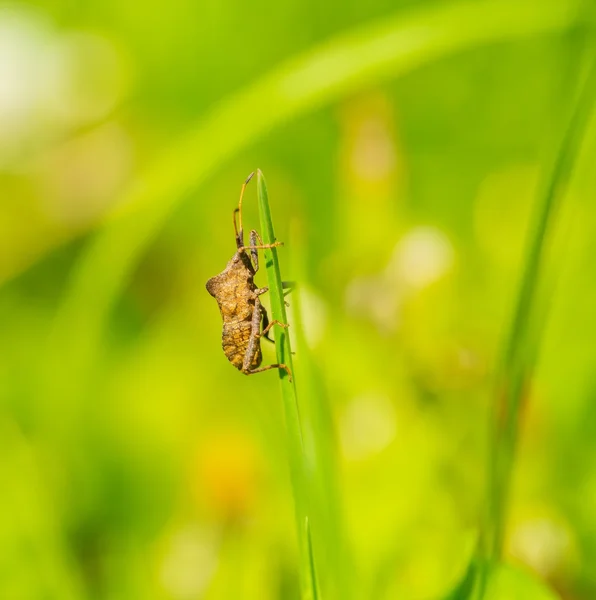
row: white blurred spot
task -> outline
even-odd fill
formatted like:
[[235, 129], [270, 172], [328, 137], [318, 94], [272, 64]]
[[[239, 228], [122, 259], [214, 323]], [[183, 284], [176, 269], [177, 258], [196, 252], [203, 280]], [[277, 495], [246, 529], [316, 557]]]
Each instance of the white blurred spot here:
[[189, 600], [197, 598], [204, 592], [214, 573], [217, 565], [218, 539], [214, 532], [197, 526], [190, 526], [175, 533], [171, 539], [161, 566], [160, 577], [163, 587], [175, 600]]
[[395, 439], [396, 429], [396, 416], [394, 408], [389, 398], [384, 395], [372, 393], [354, 398], [346, 407], [340, 421], [340, 430], [342, 446], [345, 456], [354, 460], [361, 460], [378, 453], [387, 447]]
[[15, 168], [41, 147], [69, 133], [69, 129], [96, 122], [107, 116], [122, 98], [128, 79], [126, 62], [109, 40], [94, 34], [82, 32], [59, 32], [39, 13], [21, 6], [0, 6], [0, 166]]
[[445, 275], [452, 266], [454, 258], [453, 249], [447, 236], [438, 229], [429, 226], [415, 228], [405, 235], [396, 246], [387, 271], [388, 276], [395, 281], [416, 289], [422, 288], [433, 283]]
[[41, 124], [40, 113], [42, 109], [44, 60], [52, 35], [49, 25], [41, 16], [28, 9], [7, 6], [0, 8], [0, 163], [9, 153], [12, 144], [18, 144]]
[[447, 236], [438, 229], [430, 226], [422, 226], [411, 229], [396, 245], [388, 265], [377, 275], [353, 278], [346, 290], [346, 306], [348, 311], [368, 317], [374, 322], [381, 333], [393, 333], [399, 324], [399, 310], [404, 300], [408, 295], [436, 282], [449, 272], [454, 262], [454, 250]]
[[547, 577], [555, 572], [565, 560], [570, 548], [570, 539], [568, 531], [560, 524], [544, 518], [527, 521], [517, 526], [513, 533], [511, 543], [512, 553], [534, 569], [543, 576]]

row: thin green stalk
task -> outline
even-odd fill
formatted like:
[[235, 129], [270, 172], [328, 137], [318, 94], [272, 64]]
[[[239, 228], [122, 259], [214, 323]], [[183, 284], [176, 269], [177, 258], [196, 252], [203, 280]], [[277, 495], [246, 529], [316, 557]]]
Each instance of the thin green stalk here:
[[544, 318], [544, 311], [537, 311], [537, 293], [544, 264], [545, 253], [552, 236], [556, 215], [567, 189], [596, 100], [596, 60], [593, 60], [573, 110], [572, 116], [561, 144], [553, 167], [546, 182], [533, 237], [529, 247], [511, 326], [501, 363], [494, 400], [492, 422], [493, 427], [490, 460], [490, 477], [488, 495], [489, 512], [484, 541], [486, 554], [490, 561], [499, 560], [502, 550], [508, 500], [520, 423], [520, 415], [523, 402], [528, 393], [528, 389], [544, 329], [544, 323], [538, 322], [537, 314]]
[[357, 581], [345, 526], [342, 496], [340, 492], [339, 475], [338, 442], [331, 407], [322, 372], [306, 339], [303, 324], [302, 298], [304, 292], [303, 283], [306, 279], [305, 265], [308, 251], [305, 246], [296, 226], [292, 233], [291, 272], [299, 283], [291, 297], [292, 313], [296, 326], [293, 333], [299, 358], [301, 407], [301, 413], [305, 442], [308, 480], [311, 504], [311, 518], [309, 522], [314, 525], [319, 571], [325, 598], [347, 600], [359, 596], [356, 589]]
[[314, 554], [311, 532], [310, 531], [310, 523], [307, 517], [305, 525], [306, 530], [306, 534], [308, 546], [308, 550], [310, 570], [310, 577], [312, 584], [312, 588], [313, 600], [319, 600], [320, 598], [316, 565]]
[[[297, 397], [295, 378], [288, 375], [284, 369], [278, 369], [285, 418], [287, 451], [295, 506], [296, 526], [300, 556], [300, 572], [302, 599], [313, 600], [317, 598], [316, 582], [312, 577], [314, 567], [308, 522], [309, 503], [305, 467], [305, 459], [302, 430]], [[269, 296], [272, 320], [288, 323], [285, 307], [285, 302], [277, 248], [264, 250], [264, 257], [269, 286]], [[262, 172], [257, 170], [257, 191], [262, 240], [266, 244], [272, 244], [276, 241], [265, 180]], [[294, 376], [294, 369], [289, 334], [285, 329], [277, 327], [275, 331], [277, 363], [286, 365]]]

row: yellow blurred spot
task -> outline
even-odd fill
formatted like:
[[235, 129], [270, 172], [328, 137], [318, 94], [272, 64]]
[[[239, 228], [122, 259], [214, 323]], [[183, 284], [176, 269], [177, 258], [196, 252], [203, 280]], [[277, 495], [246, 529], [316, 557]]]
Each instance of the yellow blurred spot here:
[[[346, 102], [339, 113], [339, 121], [341, 138], [339, 164], [340, 171], [341, 201], [337, 225], [343, 233], [342, 240], [346, 246], [342, 251], [355, 255], [360, 261], [365, 257], [374, 257], [395, 233], [397, 222], [398, 207], [403, 180], [403, 158], [394, 121], [394, 105], [388, 96], [380, 92], [373, 92]], [[369, 235], [371, 231], [375, 232], [374, 236]]]
[[345, 160], [348, 174], [352, 183], [357, 186], [362, 185], [367, 186], [367, 191], [371, 191], [370, 185], [375, 183], [385, 187], [389, 180], [395, 176], [398, 162], [398, 153], [395, 140], [393, 117], [393, 106], [387, 97], [380, 93], [374, 93], [346, 103], [341, 114], [341, 122], [345, 137], [346, 156]]
[[218, 517], [225, 521], [237, 522], [248, 515], [254, 506], [260, 471], [260, 460], [254, 442], [243, 433], [236, 431], [219, 431], [210, 435], [200, 447], [195, 464], [194, 492], [196, 501], [200, 504], [215, 512]]

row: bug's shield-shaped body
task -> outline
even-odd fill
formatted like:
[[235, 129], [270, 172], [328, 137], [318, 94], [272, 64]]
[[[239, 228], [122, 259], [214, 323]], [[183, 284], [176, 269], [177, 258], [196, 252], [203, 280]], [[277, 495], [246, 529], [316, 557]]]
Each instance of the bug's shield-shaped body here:
[[251, 342], [251, 334], [253, 330], [255, 317], [261, 322], [261, 306], [258, 300], [259, 290], [253, 282], [254, 272], [248, 256], [245, 252], [237, 252], [228, 263], [224, 271], [208, 280], [206, 286], [207, 290], [217, 301], [223, 321], [222, 346], [227, 359], [238, 369], [242, 371], [246, 355], [252, 354], [252, 360], [248, 366], [250, 370], [255, 369], [261, 364], [262, 356], [259, 343], [250, 348]]
[[[254, 277], [259, 267], [258, 251], [274, 248], [283, 244], [279, 242], [264, 244], [256, 230], [251, 230], [249, 238], [250, 242], [249, 246], [244, 245], [242, 222], [242, 201], [244, 190], [254, 173], [247, 178], [242, 187], [238, 207], [234, 212], [234, 231], [237, 251], [222, 272], [206, 282], [207, 291], [217, 300], [223, 322], [222, 345], [225, 355], [232, 364], [244, 374], [249, 375], [273, 369], [285, 370], [291, 381], [291, 370], [284, 363], [277, 363], [258, 368], [262, 360], [260, 341], [262, 337], [272, 341], [267, 335], [270, 329], [275, 325], [286, 329], [289, 325], [278, 320], [269, 321], [266, 311], [258, 297], [269, 289], [259, 288], [254, 284]], [[239, 228], [236, 220], [238, 214]]]

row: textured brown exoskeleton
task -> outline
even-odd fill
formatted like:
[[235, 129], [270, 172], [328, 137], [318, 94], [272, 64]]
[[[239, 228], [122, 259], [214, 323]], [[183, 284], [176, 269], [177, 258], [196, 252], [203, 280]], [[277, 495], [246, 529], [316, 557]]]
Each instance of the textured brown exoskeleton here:
[[[284, 369], [291, 379], [291, 372], [285, 364], [273, 364], [260, 368], [262, 359], [260, 337], [266, 337], [269, 330], [276, 324], [286, 329], [288, 325], [275, 320], [269, 322], [266, 310], [261, 304], [259, 296], [268, 291], [268, 287], [258, 288], [253, 281], [258, 268], [258, 250], [276, 247], [284, 244], [280, 242], [264, 244], [255, 229], [250, 232], [250, 245], [244, 246], [242, 219], [242, 199], [246, 186], [255, 173], [251, 173], [242, 186], [238, 208], [234, 210], [234, 226], [237, 250], [223, 272], [209, 279], [206, 284], [207, 291], [217, 300], [223, 321], [222, 344], [225, 355], [232, 364], [243, 373], [248, 375], [273, 369]], [[239, 228], [236, 222], [236, 213], [239, 213]]]

